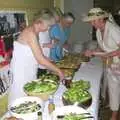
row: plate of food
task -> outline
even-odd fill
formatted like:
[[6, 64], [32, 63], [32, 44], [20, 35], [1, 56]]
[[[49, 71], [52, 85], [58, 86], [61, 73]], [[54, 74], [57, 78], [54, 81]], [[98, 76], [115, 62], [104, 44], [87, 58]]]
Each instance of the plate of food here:
[[29, 120], [27, 119], [31, 120], [38, 119], [38, 112], [41, 112], [42, 111], [42, 107], [43, 103], [41, 99], [37, 97], [32, 97], [28, 96], [30, 97], [23, 97], [19, 98], [14, 101], [13, 102], [10, 106], [9, 110], [11, 115], [17, 118], [21, 118], [25, 120]]
[[103, 56], [107, 53], [104, 52], [94, 52], [94, 55]]
[[75, 69], [75, 70], [79, 69], [79, 65], [80, 66], [76, 61], [66, 60], [62, 60], [57, 62], [56, 61], [56, 66], [60, 68], [62, 68], [66, 69], [64, 68], [69, 69]]
[[86, 55], [82, 54], [78, 53], [80, 54], [70, 54], [66, 56], [63, 58], [64, 60], [68, 61], [77, 62], [75, 63], [79, 64], [83, 62], [89, 62], [90, 58], [85, 56]]
[[53, 111], [53, 120], [84, 120], [82, 119], [90, 120], [94, 120], [94, 117], [86, 110], [80, 107], [74, 106], [73, 106], [69, 105], [71, 106], [66, 106], [60, 107], [55, 109], [55, 111]]

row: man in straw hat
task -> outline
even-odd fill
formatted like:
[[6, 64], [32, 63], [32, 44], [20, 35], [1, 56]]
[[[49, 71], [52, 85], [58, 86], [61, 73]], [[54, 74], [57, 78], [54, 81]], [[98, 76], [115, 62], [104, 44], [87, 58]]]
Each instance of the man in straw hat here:
[[85, 55], [89, 56], [96, 55], [94, 56], [99, 56], [103, 58], [107, 58], [105, 59], [110, 60], [112, 59], [107, 59], [109, 58], [113, 58], [111, 64], [106, 66], [106, 76], [108, 84], [108, 91], [110, 103], [110, 107], [113, 112], [112, 111], [112, 115], [111, 120], [117, 120], [119, 107], [120, 103], [120, 73], [119, 75], [115, 73], [116, 72], [112, 69], [112, 65], [115, 64], [120, 64], [120, 60], [118, 56], [118, 53], [120, 53], [119, 49], [120, 47], [120, 29], [116, 23], [114, 21], [111, 15], [109, 18], [109, 14], [105, 11], [100, 8], [92, 8], [88, 13], [87, 15], [83, 17], [83, 21], [85, 22], [89, 22], [94, 28], [95, 26], [96, 31], [96, 35], [98, 43], [100, 48], [99, 53], [100, 52], [104, 54], [96, 54], [99, 52], [94, 51], [87, 50], [85, 53]]

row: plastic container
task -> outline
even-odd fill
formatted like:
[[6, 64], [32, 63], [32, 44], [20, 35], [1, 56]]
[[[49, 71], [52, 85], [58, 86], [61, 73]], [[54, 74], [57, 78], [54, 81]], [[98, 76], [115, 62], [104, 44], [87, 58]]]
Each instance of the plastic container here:
[[38, 112], [38, 120], [42, 120], [42, 112]]
[[72, 77], [65, 77], [63, 81], [63, 84], [67, 87], [65, 88], [70, 88], [71, 86], [72, 81]]
[[55, 106], [53, 98], [53, 96], [50, 96], [49, 100], [48, 109], [50, 115], [55, 109]]

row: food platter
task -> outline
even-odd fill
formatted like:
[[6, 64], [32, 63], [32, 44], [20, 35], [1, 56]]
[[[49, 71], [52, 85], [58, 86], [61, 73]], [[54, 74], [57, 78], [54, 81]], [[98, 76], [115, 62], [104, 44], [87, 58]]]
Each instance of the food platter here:
[[32, 97], [28, 96], [30, 97], [23, 97], [19, 98], [14, 101], [13, 102], [10, 106], [9, 110], [11, 115], [17, 118], [21, 118], [25, 120], [33, 120], [38, 118], [38, 112], [42, 111], [43, 103], [41, 99], [37, 97]]
[[98, 55], [102, 56], [106, 54], [105, 52], [95, 52], [94, 55]]
[[53, 113], [53, 120], [83, 120], [81, 119], [65, 119], [65, 116], [72, 114], [74, 114], [79, 115], [77, 114], [81, 115], [80, 114], [84, 117], [81, 117], [85, 119], [85, 117], [89, 117], [85, 120], [94, 120], [93, 116], [91, 116], [91, 114], [87, 112], [88, 111], [80, 107], [76, 106], [68, 105], [70, 106], [63, 106], [55, 109], [55, 111]]
[[86, 62], [88, 62], [90, 59], [82, 54], [67, 54], [69, 55], [65, 55], [62, 60], [56, 62], [56, 65], [60, 68], [74, 69], [77, 70], [80, 68], [81, 63]]
[[92, 101], [92, 97], [88, 90], [90, 87], [90, 83], [87, 81], [82, 80], [75, 82], [71, 83], [70, 88], [69, 88], [64, 92], [62, 98], [64, 106], [65, 105], [72, 105], [76, 103], [78, 103], [78, 106], [82, 106], [83, 108], [87, 108], [91, 105]]
[[69, 54], [67, 55], [62, 59], [70, 61], [77, 62], [78, 64], [84, 62], [89, 62], [90, 58], [85, 56], [85, 55], [79, 53], [77, 54]]
[[42, 81], [46, 80], [51, 81], [53, 81], [57, 83], [59, 82], [59, 76], [51, 72], [46, 70], [46, 72], [44, 72], [41, 74], [40, 74], [38, 79], [42, 80]]
[[63, 60], [56, 62], [56, 66], [60, 68], [62, 68], [66, 69], [64, 68], [69, 69], [73, 69], [77, 70], [79, 68], [80, 64], [79, 64], [76, 62], [75, 62], [68, 60]]

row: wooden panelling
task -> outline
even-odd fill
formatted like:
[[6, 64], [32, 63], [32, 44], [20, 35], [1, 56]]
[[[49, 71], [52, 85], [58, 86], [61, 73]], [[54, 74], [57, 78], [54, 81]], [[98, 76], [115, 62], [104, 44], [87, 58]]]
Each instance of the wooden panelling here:
[[12, 11], [10, 10], [15, 11], [25, 11], [27, 14], [28, 20], [30, 24], [32, 20], [35, 12], [39, 11], [41, 8], [49, 8], [53, 7], [54, 4], [54, 0], [0, 0], [0, 10], [3, 10]]

